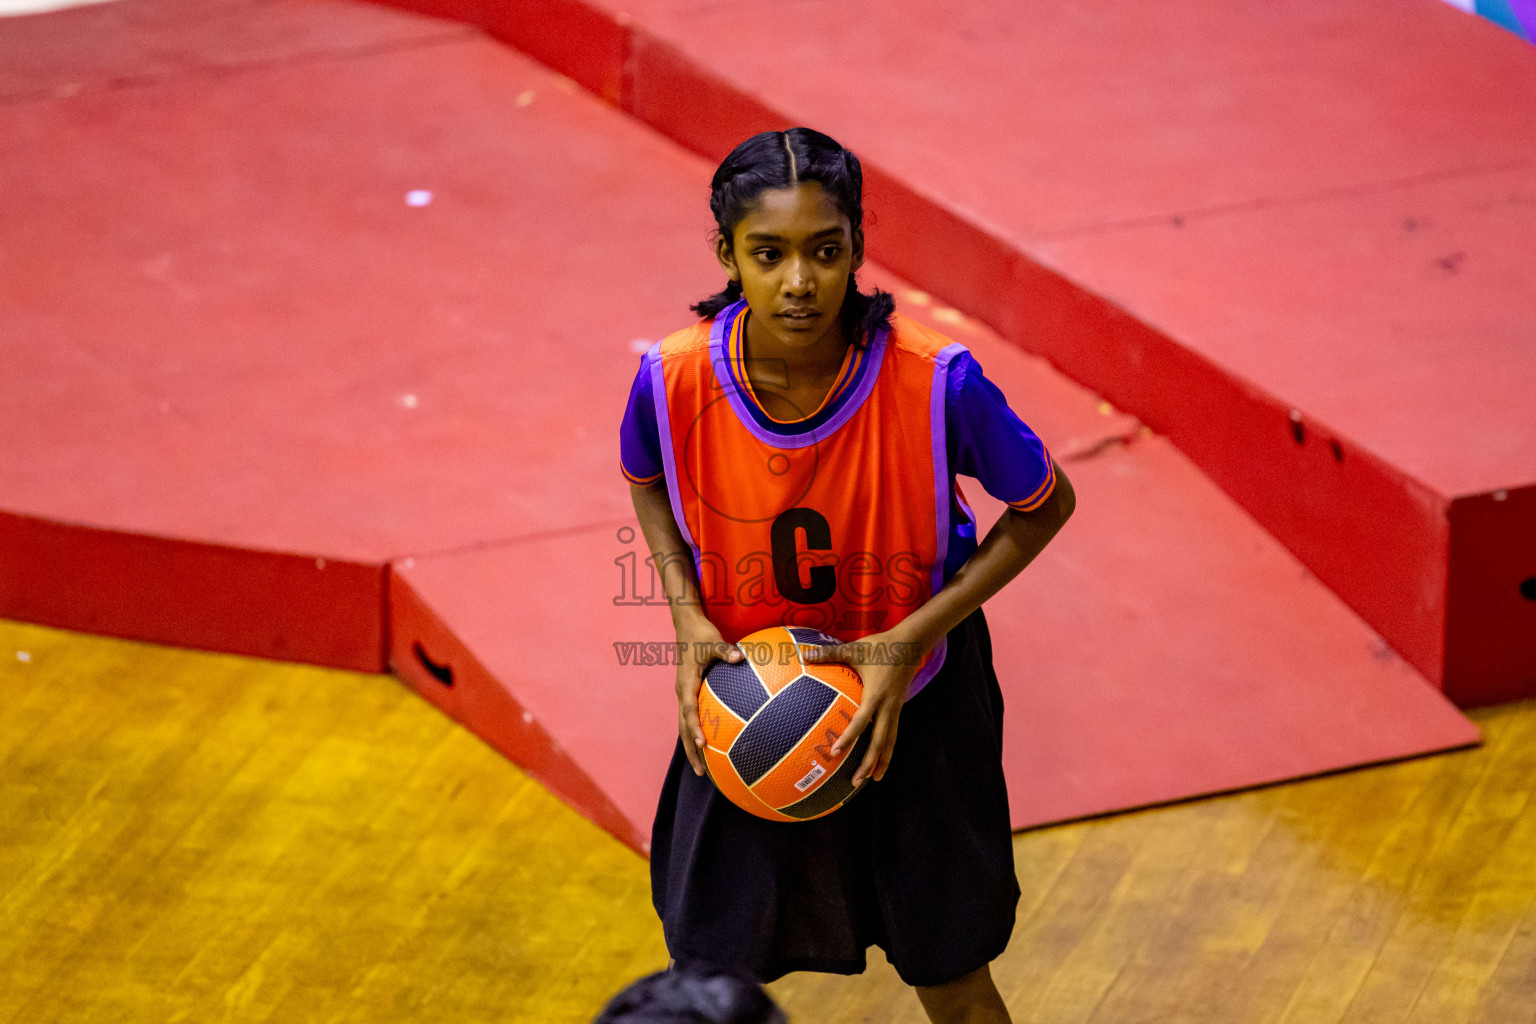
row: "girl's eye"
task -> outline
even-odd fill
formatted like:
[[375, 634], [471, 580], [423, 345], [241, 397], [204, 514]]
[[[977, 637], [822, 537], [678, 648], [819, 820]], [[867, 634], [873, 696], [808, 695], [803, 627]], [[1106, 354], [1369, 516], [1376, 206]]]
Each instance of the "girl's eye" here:
[[830, 262], [836, 260], [840, 251], [840, 247], [833, 245], [828, 245], [819, 250], [819, 255], [821, 259]]
[[780, 255], [779, 250], [771, 248], [766, 248], [755, 251], [754, 255], [760, 262], [772, 262], [778, 259]]

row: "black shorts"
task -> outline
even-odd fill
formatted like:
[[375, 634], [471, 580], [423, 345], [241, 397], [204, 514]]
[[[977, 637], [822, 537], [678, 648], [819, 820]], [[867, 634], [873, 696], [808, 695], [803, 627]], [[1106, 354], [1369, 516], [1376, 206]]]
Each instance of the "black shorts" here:
[[1001, 760], [1002, 706], [985, 619], [979, 610], [950, 632], [947, 660], [937, 675], [903, 708], [893, 758], [886, 775], [826, 818], [792, 824], [756, 818], [725, 800], [707, 778], [694, 775], [678, 745], [668, 771], [653, 830], [651, 870], [654, 899], [670, 953], [679, 963], [738, 968], [767, 981], [801, 969], [851, 975], [864, 971], [868, 945], [880, 945], [905, 983], [923, 987], [953, 981], [989, 963], [1005, 949], [1012, 930], [1020, 891], [1015, 877], [1007, 795]]

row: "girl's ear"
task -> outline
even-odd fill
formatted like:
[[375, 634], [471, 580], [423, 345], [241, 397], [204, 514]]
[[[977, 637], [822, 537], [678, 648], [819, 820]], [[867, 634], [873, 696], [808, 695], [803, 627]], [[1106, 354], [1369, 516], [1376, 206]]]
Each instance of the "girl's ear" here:
[[864, 236], [862, 228], [853, 231], [851, 242], [851, 272], [860, 269], [863, 263], [865, 255], [864, 250]]
[[740, 272], [736, 264], [731, 237], [717, 231], [715, 242], [717, 259], [731, 281], [740, 283]]

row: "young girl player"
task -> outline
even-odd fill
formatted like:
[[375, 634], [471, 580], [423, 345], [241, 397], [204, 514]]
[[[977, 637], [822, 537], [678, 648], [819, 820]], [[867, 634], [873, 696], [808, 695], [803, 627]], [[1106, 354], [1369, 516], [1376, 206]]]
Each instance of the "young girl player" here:
[[[752, 136], [725, 158], [711, 181], [718, 259], [729, 281], [724, 291], [693, 307], [705, 320], [658, 343], [643, 358], [623, 421], [620, 452], [640, 524], [663, 578], [682, 655], [676, 682], [680, 741], [665, 783], [651, 841], [653, 896], [675, 962], [745, 970], [766, 981], [795, 970], [859, 973], [869, 944], [879, 944], [935, 1022], [1009, 1020], [988, 968], [1010, 939], [1018, 896], [1001, 754], [1002, 704], [981, 604], [1026, 567], [1071, 516], [1071, 485], [962, 346], [894, 312], [889, 294], [859, 292], [853, 275], [863, 262], [862, 171], [854, 155], [820, 132], [798, 128]], [[872, 737], [854, 780], [866, 790], [832, 815], [805, 823], [768, 822], [735, 807], [704, 776], [696, 698], [710, 657], [740, 661], [740, 637], [771, 625], [811, 625], [855, 645], [822, 649], [818, 660], [854, 663], [863, 678], [863, 704], [833, 748], [845, 752], [867, 728]], [[954, 485], [956, 473], [972, 476], [1009, 507], [978, 546], [974, 518]]]

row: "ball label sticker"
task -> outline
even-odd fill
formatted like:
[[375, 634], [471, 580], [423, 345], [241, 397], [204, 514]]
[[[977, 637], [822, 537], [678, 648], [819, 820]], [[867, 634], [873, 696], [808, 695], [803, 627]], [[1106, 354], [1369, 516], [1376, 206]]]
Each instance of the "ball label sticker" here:
[[798, 790], [803, 792], [811, 786], [825, 774], [826, 770], [818, 763], [812, 762], [811, 770], [799, 781], [795, 785]]

